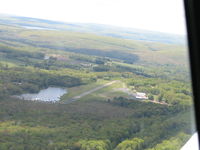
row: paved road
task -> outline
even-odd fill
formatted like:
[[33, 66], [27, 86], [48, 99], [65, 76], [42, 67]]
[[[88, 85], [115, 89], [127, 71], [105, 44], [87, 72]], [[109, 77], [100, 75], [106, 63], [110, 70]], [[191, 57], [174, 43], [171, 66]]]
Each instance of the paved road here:
[[69, 100], [63, 102], [59, 102], [63, 104], [68, 104], [74, 102], [83, 97], [97, 91], [101, 89], [111, 85], [119, 81], [118, 80], [112, 81], [110, 82], [95, 88], [85, 92], [79, 95], [74, 97]]

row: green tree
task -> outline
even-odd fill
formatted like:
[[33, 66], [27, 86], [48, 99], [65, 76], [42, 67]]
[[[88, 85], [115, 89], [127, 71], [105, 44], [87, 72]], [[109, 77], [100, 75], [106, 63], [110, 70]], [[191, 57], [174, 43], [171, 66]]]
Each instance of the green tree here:
[[142, 145], [144, 142], [145, 141], [139, 138], [132, 138], [134, 139], [126, 140], [122, 141], [120, 144], [119, 143], [115, 149], [116, 150], [142, 150]]
[[149, 100], [154, 100], [154, 97], [151, 93], [148, 97]]
[[108, 140], [87, 140], [89, 141], [85, 140], [82, 140], [80, 141], [73, 146], [77, 149], [84, 150], [110, 150], [110, 141]]

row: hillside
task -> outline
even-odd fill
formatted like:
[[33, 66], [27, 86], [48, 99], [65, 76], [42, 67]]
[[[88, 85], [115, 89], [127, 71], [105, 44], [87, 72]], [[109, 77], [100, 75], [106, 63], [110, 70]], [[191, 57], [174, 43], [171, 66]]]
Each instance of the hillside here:
[[35, 47], [39, 47], [44, 48], [68, 51], [73, 52], [85, 54], [109, 57], [116, 58], [115, 53], [119, 53], [119, 55], [130, 58], [129, 56], [136, 57], [136, 61], [140, 63], [146, 62], [164, 64], [179, 64], [186, 65], [187, 63], [186, 49], [184, 45], [179, 45], [167, 44], [148, 42], [142, 42], [131, 40], [110, 37], [104, 36], [99, 36], [94, 34], [65, 31], [40, 30], [26, 29], [18, 27], [0, 25], [1, 31], [1, 36], [0, 38], [2, 43], [10, 41], [10, 42], [14, 42]]
[[[124, 150], [128, 149], [147, 150], [164, 150], [161, 148], [177, 150], [184, 144], [195, 131], [194, 124], [191, 123], [193, 110], [193, 106], [190, 78], [187, 55], [187, 49], [185, 45], [178, 42], [181, 38], [172, 42], [170, 38], [162, 34], [142, 32], [128, 34], [124, 31], [130, 31], [130, 29], [123, 30], [118, 28], [110, 27], [102, 25], [86, 24], [70, 24], [39, 19], [8, 16], [0, 17], [0, 140], [0, 149], [5, 150], [9, 149], [50, 150]], [[40, 91], [44, 91], [50, 87], [66, 90], [66, 92], [58, 97], [59, 101], [42, 100], [38, 98], [32, 99], [27, 99], [22, 95], [39, 95]], [[146, 96], [142, 98], [137, 98], [141, 93]], [[113, 31], [117, 35], [106, 35]], [[144, 37], [143, 41], [138, 38]], [[118, 37], [120, 33], [123, 37]]]
[[84, 23], [68, 23], [56, 21], [48, 20], [33, 18], [24, 17], [7, 15], [0, 15], [1, 18], [0, 23], [20, 26], [28, 28], [33, 28], [49, 30], [71, 31], [79, 32], [90, 33], [107, 36], [111, 37], [115, 37], [125, 39], [129, 39], [142, 41], [157, 42], [171, 44], [177, 44], [184, 45], [186, 41], [186, 37], [182, 35], [176, 35], [164, 33], [161, 33], [153, 31], [148, 31], [136, 29], [119, 27], [100, 24]]

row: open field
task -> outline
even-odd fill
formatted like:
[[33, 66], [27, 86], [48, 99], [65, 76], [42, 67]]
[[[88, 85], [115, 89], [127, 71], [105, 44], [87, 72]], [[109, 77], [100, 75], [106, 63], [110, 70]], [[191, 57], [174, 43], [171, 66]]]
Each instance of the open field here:
[[121, 91], [117, 90], [115, 90], [123, 85], [123, 83], [122, 82], [118, 80], [118, 81], [109, 86], [102, 88], [94, 92], [89, 95], [83, 96], [85, 97], [80, 98], [81, 101], [88, 101], [96, 99], [96, 100], [100, 100], [107, 101], [109, 99], [113, 99], [115, 97], [122, 96], [127, 97], [129, 96], [125, 93]]
[[68, 93], [62, 96], [61, 99], [63, 101], [65, 101], [71, 99], [76, 96], [86, 92], [90, 90], [103, 85], [104, 84], [108, 83], [108, 81], [103, 80], [99, 80], [96, 82], [91, 84], [78, 86], [70, 88], [68, 88]]

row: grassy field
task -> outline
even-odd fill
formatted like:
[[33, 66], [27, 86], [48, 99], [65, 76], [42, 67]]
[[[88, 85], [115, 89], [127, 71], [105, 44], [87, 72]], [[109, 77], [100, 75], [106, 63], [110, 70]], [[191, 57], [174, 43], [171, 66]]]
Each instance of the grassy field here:
[[62, 96], [61, 99], [63, 101], [69, 100], [70, 99], [81, 94], [90, 90], [97, 87], [109, 82], [109, 81], [98, 79], [100, 80], [96, 80], [98, 81], [90, 84], [78, 86], [70, 88], [67, 89], [68, 93]]
[[121, 96], [125, 97], [129, 97], [128, 94], [125, 93], [119, 90], [118, 89], [118, 88], [122, 88], [123, 86], [123, 82], [119, 81], [109, 86], [96, 91], [92, 93], [91, 94], [81, 98], [80, 100], [84, 101], [88, 101], [96, 99], [97, 100], [101, 100], [105, 101], [105, 100], [107, 101], [109, 99], [114, 99], [112, 98]]
[[[124, 85], [124, 83], [118, 80], [117, 82], [113, 84], [106, 87], [105, 87], [93, 92], [92, 93], [82, 97], [79, 99], [77, 100], [84, 101], [88, 101], [96, 99], [97, 100], [104, 100], [113, 99], [114, 97], [125, 96], [123, 97], [128, 97], [128, 95], [122, 91], [119, 90], [120, 87], [121, 89]], [[83, 93], [91, 90], [95, 88], [103, 85], [112, 81], [102, 80], [100, 79], [96, 82], [91, 84], [78, 86], [70, 88], [68, 88], [68, 93], [62, 96], [61, 99], [62, 101], [66, 101], [71, 99], [76, 96], [78, 96]]]

